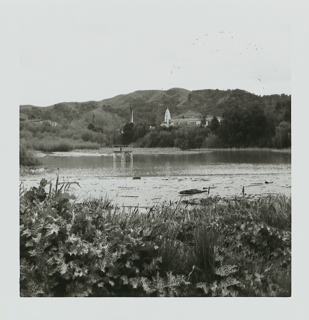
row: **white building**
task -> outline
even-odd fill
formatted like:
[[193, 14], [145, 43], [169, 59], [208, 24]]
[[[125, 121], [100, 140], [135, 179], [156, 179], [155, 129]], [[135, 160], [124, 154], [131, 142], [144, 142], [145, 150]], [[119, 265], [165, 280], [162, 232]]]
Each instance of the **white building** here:
[[164, 122], [163, 125], [166, 125], [164, 126], [169, 127], [171, 124], [172, 126], [171, 121], [171, 115], [169, 110], [167, 107], [164, 118]]
[[[174, 126], [201, 126], [202, 124], [202, 118], [203, 120], [202, 114], [198, 112], [188, 111], [184, 114], [183, 114], [176, 116], [172, 119], [171, 116], [169, 109], [166, 109], [165, 115], [164, 118], [164, 122], [160, 125], [163, 126], [167, 127]], [[202, 126], [208, 126], [214, 117], [213, 115], [207, 115], [205, 119], [205, 125]], [[218, 116], [216, 118], [218, 119], [219, 123], [221, 122], [222, 118]]]

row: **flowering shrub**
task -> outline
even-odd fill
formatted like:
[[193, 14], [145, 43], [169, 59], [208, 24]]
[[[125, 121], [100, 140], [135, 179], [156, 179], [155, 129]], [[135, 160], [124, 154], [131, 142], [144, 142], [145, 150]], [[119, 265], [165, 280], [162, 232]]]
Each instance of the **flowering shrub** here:
[[291, 237], [290, 200], [282, 196], [255, 200], [208, 198], [207, 203], [198, 208], [188, 210], [181, 206], [166, 205], [146, 213], [140, 213], [137, 209], [128, 213], [112, 206], [107, 200], [91, 200], [78, 204], [68, 192], [71, 183], [59, 184], [57, 179], [54, 191], [49, 183], [49, 192], [45, 192], [49, 182], [43, 179], [38, 188], [33, 187], [28, 191], [22, 190], [20, 196], [20, 296], [122, 297], [141, 296], [290, 296]]

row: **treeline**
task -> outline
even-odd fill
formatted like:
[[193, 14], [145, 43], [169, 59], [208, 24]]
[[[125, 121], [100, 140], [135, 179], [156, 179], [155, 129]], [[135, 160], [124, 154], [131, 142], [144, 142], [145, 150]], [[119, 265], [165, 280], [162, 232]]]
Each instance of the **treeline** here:
[[226, 110], [223, 114], [223, 119], [220, 124], [216, 116], [207, 127], [202, 126], [198, 127], [169, 127], [169, 128], [158, 126], [151, 130], [144, 124], [135, 124], [129, 123], [124, 126], [122, 131], [121, 142], [125, 144], [133, 143], [137, 146], [142, 147], [177, 147], [182, 149], [199, 148], [219, 148], [234, 147], [238, 148], [255, 147], [291, 148], [291, 108], [289, 101], [289, 106], [282, 106], [282, 103], [277, 103], [276, 109], [286, 108], [287, 111], [283, 114], [281, 118], [275, 118], [266, 115], [263, 107], [255, 103], [247, 108], [242, 108], [236, 105]]
[[[275, 108], [277, 111], [276, 117], [275, 115], [266, 114], [265, 109], [262, 105], [254, 104], [246, 108], [242, 108], [236, 105], [226, 110], [223, 114], [223, 121], [219, 127], [212, 133], [216, 136], [208, 141], [208, 145], [214, 144], [215, 147], [217, 143], [221, 147], [264, 147], [287, 148], [291, 147], [291, 99], [284, 102], [277, 102]], [[278, 112], [283, 109], [284, 107], [284, 112]]]
[[207, 137], [209, 132], [208, 128], [198, 127], [173, 127], [167, 128], [163, 127], [159, 127], [154, 130], [152, 130], [144, 136], [141, 140], [137, 142], [137, 146], [150, 148], [153, 147], [176, 147], [181, 149], [198, 148], [202, 147], [203, 143]]

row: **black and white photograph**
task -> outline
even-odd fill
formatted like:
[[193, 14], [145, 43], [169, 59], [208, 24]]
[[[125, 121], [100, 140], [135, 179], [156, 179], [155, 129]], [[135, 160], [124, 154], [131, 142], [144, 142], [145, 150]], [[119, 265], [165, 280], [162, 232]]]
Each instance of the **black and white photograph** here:
[[[5, 259], [12, 267], [13, 295], [24, 315], [32, 319], [61, 317], [75, 319], [105, 315], [107, 319], [156, 317], [178, 319], [213, 316], [246, 319], [270, 318], [275, 319], [303, 319], [308, 310], [303, 302], [309, 293], [297, 291], [302, 282], [297, 271], [303, 260], [302, 271], [308, 263], [305, 237], [295, 228], [308, 222], [305, 209], [297, 199], [305, 200], [306, 194], [298, 192], [298, 178], [303, 176], [291, 165], [306, 160], [294, 154], [294, 147], [306, 148], [305, 124], [295, 123], [295, 119], [302, 119], [298, 93], [304, 86], [297, 87], [298, 81], [304, 79], [305, 65], [300, 62], [308, 50], [306, 38], [297, 32], [301, 29], [305, 6], [302, 1], [189, 1], [185, 0], [147, 1], [42, 1], [30, 0], [3, 3], [4, 12], [15, 18], [1, 22], [12, 31], [4, 40], [15, 45], [14, 53], [4, 55], [1, 64], [8, 69], [6, 59], [17, 61], [12, 125], [4, 119], [3, 138], [11, 149], [8, 126], [15, 136], [15, 160], [6, 155], [6, 160], [14, 169], [14, 207], [5, 206], [1, 222], [5, 233], [6, 216], [13, 216], [12, 258]], [[294, 128], [302, 126], [301, 138], [294, 139]], [[9, 295], [10, 286], [3, 284], [1, 296]], [[16, 318], [17, 310], [7, 311], [6, 317]], [[3, 196], [11, 187], [3, 182]], [[300, 76], [294, 71], [297, 67], [303, 70]], [[10, 201], [7, 194], [2, 202]]]

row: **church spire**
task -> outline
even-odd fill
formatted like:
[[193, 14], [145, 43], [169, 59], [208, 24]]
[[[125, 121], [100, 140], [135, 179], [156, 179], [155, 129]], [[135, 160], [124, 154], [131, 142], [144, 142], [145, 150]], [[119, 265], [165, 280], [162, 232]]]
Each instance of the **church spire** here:
[[133, 123], [133, 106], [130, 106], [130, 122]]
[[169, 110], [167, 107], [165, 114], [164, 122], [166, 123], [167, 127], [169, 127], [171, 120], [171, 115]]

